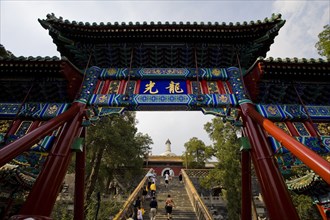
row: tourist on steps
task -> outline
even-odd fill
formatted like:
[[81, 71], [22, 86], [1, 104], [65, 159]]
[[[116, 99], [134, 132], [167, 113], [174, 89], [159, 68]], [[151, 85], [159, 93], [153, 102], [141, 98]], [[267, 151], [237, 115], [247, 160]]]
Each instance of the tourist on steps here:
[[156, 186], [155, 182], [152, 182], [151, 186], [150, 184], [151, 197], [154, 197], [156, 194]]
[[152, 199], [150, 203], [150, 212], [149, 217], [150, 215], [150, 220], [156, 220], [156, 216], [158, 207], [158, 204], [155, 197], [152, 197]]
[[169, 194], [168, 197], [165, 202], [165, 207], [168, 219], [168, 220], [171, 219], [172, 219], [172, 210], [174, 206], [175, 208], [175, 204], [173, 200]]
[[166, 171], [165, 176], [165, 187], [166, 189], [169, 183], [169, 175]]
[[137, 216], [137, 220], [143, 220], [143, 212], [141, 208], [141, 206], [138, 207]]
[[180, 170], [179, 177], [179, 182], [182, 183], [182, 172]]
[[138, 196], [134, 203], [134, 207], [138, 207], [141, 206], [141, 201], [139, 196]]
[[147, 186], [144, 186], [142, 190], [142, 202], [144, 202], [146, 197], [148, 193], [148, 189]]

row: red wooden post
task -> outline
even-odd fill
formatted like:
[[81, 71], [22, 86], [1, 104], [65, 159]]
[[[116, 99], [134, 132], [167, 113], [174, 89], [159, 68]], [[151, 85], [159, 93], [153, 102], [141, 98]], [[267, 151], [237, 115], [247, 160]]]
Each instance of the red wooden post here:
[[50, 132], [54, 130], [67, 121], [72, 118], [72, 116], [76, 114], [79, 110], [79, 106], [77, 104], [73, 104], [73, 106], [65, 112], [57, 117], [52, 119], [48, 122], [32, 131], [26, 135], [19, 139], [5, 146], [1, 149], [0, 150], [0, 167], [4, 165], [10, 161], [17, 156], [21, 154], [25, 151], [31, 148], [32, 145], [38, 142], [45, 136]]
[[74, 139], [77, 135], [78, 128], [81, 126], [83, 112], [84, 110], [85, 104], [77, 102], [72, 104], [78, 108], [78, 113], [74, 117], [71, 122], [68, 123], [62, 131], [56, 143], [53, 147], [46, 161], [42, 171], [39, 175], [27, 199], [20, 212], [21, 215], [27, 217], [32, 215], [41, 216], [50, 216], [53, 207], [55, 202], [62, 182], [65, 176], [71, 157], [71, 145]]
[[[85, 158], [86, 154], [85, 143], [82, 152], [76, 152], [76, 156], [75, 177], [75, 189], [74, 196], [75, 194], [74, 201], [74, 219], [76, 220], [85, 219], [84, 216], [84, 198], [85, 172]], [[86, 138], [86, 129], [84, 128], [81, 136]]]
[[247, 110], [254, 107], [250, 104], [242, 104], [241, 106], [243, 115], [242, 115], [246, 126], [246, 130], [252, 145], [251, 154], [252, 159], [257, 176], [259, 180], [262, 191], [262, 194], [269, 213], [270, 218], [278, 220], [282, 219], [299, 220], [299, 217], [293, 204], [282, 176], [279, 170], [268, 142], [261, 128], [255, 123], [252, 120], [247, 114]]
[[251, 171], [250, 152], [245, 150], [244, 150], [242, 151], [241, 152], [241, 169], [242, 175], [241, 179], [242, 187], [242, 198], [241, 205], [242, 203], [241, 212], [241, 220], [251, 220], [252, 214], [251, 208], [252, 206], [251, 202], [252, 198], [251, 185]]

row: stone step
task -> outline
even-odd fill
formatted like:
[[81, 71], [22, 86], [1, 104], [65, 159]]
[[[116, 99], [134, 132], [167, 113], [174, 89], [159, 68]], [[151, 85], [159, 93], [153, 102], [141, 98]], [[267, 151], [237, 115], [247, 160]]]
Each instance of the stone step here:
[[[156, 197], [158, 203], [158, 207], [156, 219], [159, 220], [167, 220], [167, 217], [165, 207], [165, 201], [169, 194], [170, 194], [176, 206], [173, 209], [172, 215], [172, 219], [189, 220], [197, 220], [197, 217], [195, 213], [192, 205], [190, 201], [184, 185], [175, 178], [172, 180], [167, 188], [165, 187], [163, 178], [158, 176], [156, 186], [157, 186]], [[143, 204], [145, 209], [145, 213], [143, 217], [144, 220], [150, 220], [149, 213], [149, 205], [150, 201], [148, 198]]]

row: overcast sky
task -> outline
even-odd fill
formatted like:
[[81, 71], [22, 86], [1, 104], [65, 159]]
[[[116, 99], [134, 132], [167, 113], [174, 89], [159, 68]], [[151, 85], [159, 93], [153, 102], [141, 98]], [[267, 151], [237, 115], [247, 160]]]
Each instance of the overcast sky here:
[[[136, 1], [22, 1], [0, 0], [0, 43], [17, 56], [60, 56], [47, 31], [43, 29], [37, 20], [38, 18], [45, 19], [48, 13], [54, 13], [57, 17], [61, 16], [69, 21], [98, 22], [141, 22], [145, 21], [194, 22], [231, 22], [256, 21], [271, 17], [272, 13], [280, 13], [286, 21], [266, 56], [286, 58], [286, 57], [311, 58], [320, 58], [314, 46], [317, 41], [317, 36], [326, 24], [330, 24], [330, 0], [318, 1], [313, 0], [305, 1], [234, 1]], [[184, 150], [184, 144], [192, 137], [196, 137], [202, 140], [207, 144], [212, 144], [203, 128], [205, 123], [212, 120], [213, 116], [204, 115], [200, 112], [138, 112], [137, 115], [139, 132], [150, 134], [154, 142], [152, 153], [156, 155], [165, 151], [165, 142], [169, 138], [172, 143], [172, 152], [181, 155]]]

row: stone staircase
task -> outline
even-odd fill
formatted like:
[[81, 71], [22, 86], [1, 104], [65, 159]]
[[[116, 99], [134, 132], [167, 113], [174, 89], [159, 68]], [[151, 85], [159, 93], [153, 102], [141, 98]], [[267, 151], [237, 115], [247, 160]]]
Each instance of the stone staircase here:
[[[179, 183], [178, 177], [174, 177], [172, 181], [171, 181], [166, 189], [164, 183], [164, 178], [160, 177], [157, 177], [157, 184], [156, 182], [157, 189], [156, 198], [158, 203], [158, 207], [156, 219], [159, 220], [166, 220], [167, 218], [165, 207], [165, 201], [169, 193], [170, 194], [176, 206], [173, 208], [172, 217], [173, 220], [179, 219], [182, 220], [196, 220], [198, 219], [196, 215], [185, 188], [183, 183]], [[149, 220], [149, 207], [150, 199], [147, 199], [144, 203], [145, 212], [143, 216], [143, 220]]]

